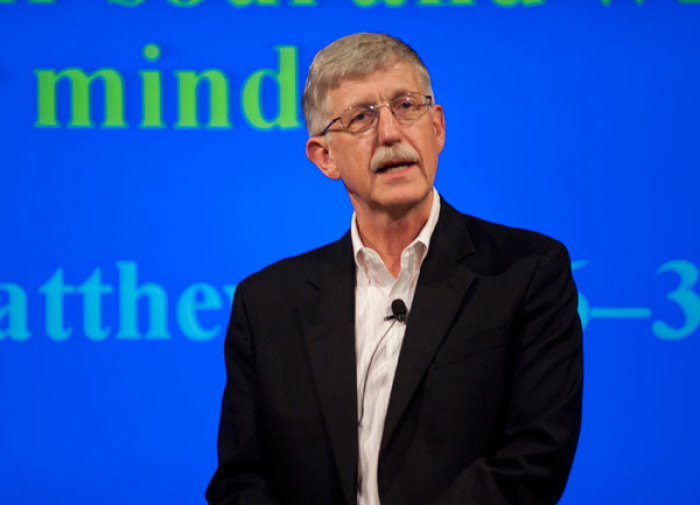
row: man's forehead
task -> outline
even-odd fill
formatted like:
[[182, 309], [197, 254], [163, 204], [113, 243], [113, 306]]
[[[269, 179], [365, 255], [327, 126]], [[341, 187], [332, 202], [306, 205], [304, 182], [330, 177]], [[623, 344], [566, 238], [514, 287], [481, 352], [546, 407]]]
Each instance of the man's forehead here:
[[338, 107], [345, 108], [360, 104], [374, 104], [378, 99], [389, 100], [407, 92], [423, 92], [423, 85], [418, 77], [414, 67], [411, 63], [400, 61], [380, 68], [368, 74], [348, 76], [338, 82], [336, 86], [327, 91], [327, 100], [332, 110]]

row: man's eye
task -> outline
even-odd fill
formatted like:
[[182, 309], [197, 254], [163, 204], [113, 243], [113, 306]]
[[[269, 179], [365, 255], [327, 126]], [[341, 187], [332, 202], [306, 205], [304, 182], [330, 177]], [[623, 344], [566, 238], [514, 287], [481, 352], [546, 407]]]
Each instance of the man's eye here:
[[366, 112], [360, 112], [356, 114], [355, 114], [352, 120], [353, 121], [361, 121], [365, 120], [367, 116]]
[[353, 111], [349, 115], [349, 119], [346, 124], [349, 126], [354, 125], [362, 125], [368, 122], [372, 122], [372, 110], [362, 109], [361, 110]]
[[418, 104], [414, 101], [410, 99], [404, 99], [396, 104], [395, 105], [395, 110], [402, 112], [416, 110], [414, 109], [418, 108]]

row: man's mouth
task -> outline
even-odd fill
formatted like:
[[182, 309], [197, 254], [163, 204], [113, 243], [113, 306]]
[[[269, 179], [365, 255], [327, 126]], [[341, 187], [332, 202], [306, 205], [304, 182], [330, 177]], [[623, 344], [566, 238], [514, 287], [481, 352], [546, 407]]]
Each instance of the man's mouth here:
[[414, 164], [414, 161], [404, 160], [397, 160], [395, 161], [391, 161], [381, 166], [377, 169], [376, 173], [385, 173], [389, 174], [403, 170]]

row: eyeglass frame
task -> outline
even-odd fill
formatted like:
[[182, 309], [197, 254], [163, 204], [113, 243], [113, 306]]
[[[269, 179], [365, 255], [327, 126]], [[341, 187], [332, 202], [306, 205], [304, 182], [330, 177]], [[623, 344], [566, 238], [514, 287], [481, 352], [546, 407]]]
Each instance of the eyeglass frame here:
[[[341, 121], [342, 125], [342, 115], [348, 111], [356, 107], [365, 107], [371, 111], [376, 113], [376, 118], [372, 124], [365, 129], [355, 132], [349, 132], [343, 123], [343, 130], [339, 130], [339, 131], [351, 133], [362, 133], [370, 129], [375, 125], [376, 125], [379, 118], [379, 108], [386, 106], [394, 117], [399, 121], [410, 122], [414, 121], [423, 116], [430, 106], [434, 105], [432, 95], [427, 95], [417, 92], [409, 92], [407, 93], [403, 93], [392, 100], [381, 104], [367, 105], [360, 104], [351, 106], [346, 109], [337, 117], [331, 120], [327, 126], [318, 134], [315, 136], [324, 136], [335, 123]], [[418, 95], [427, 100], [422, 105], [424, 109], [423, 113], [416, 117], [409, 120], [398, 118], [391, 106], [391, 104], [402, 98], [408, 97], [412, 95]]]

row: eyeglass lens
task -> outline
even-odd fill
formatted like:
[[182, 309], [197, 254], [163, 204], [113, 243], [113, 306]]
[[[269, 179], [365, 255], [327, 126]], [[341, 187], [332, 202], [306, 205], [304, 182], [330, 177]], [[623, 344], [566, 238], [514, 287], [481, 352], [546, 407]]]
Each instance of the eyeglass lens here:
[[[346, 110], [340, 117], [341, 122], [347, 131], [356, 133], [371, 128], [377, 120], [379, 115], [379, 108], [385, 105], [359, 105]], [[423, 95], [416, 93], [411, 93], [397, 98], [387, 104], [395, 117], [400, 120], [409, 121], [417, 119], [427, 110], [427, 106], [430, 102], [429, 98]]]

